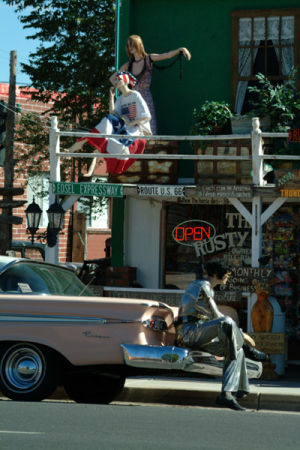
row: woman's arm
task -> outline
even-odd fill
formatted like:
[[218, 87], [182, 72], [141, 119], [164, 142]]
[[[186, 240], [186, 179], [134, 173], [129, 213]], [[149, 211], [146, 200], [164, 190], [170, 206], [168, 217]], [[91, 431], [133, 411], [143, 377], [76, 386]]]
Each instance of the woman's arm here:
[[115, 88], [113, 87], [111, 87], [109, 91], [109, 112], [111, 115], [114, 111], [114, 104]]
[[140, 124], [144, 122], [147, 122], [151, 120], [151, 116], [147, 117], [145, 117], [137, 119], [131, 121], [125, 116], [121, 116], [127, 127], [128, 126], [132, 126]]
[[189, 60], [191, 59], [191, 55], [188, 49], [184, 47], [182, 47], [175, 50], [170, 51], [166, 53], [160, 54], [156, 54], [152, 53], [149, 55], [152, 61], [160, 61], [173, 58], [181, 52], [182, 52], [186, 59]]
[[121, 67], [120, 67], [118, 71], [112, 74], [110, 78], [109, 79], [112, 85], [115, 86], [116, 80], [116, 76], [117, 72], [124, 71], [127, 71], [129, 66], [129, 62], [124, 63]]

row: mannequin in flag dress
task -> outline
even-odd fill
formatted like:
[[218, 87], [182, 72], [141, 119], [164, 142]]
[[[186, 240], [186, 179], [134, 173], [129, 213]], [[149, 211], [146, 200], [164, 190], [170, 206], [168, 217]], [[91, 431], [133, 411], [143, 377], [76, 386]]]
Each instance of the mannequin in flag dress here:
[[[84, 144], [88, 142], [102, 153], [129, 155], [130, 154], [140, 154], [144, 152], [146, 140], [141, 138], [137, 139], [132, 137], [148, 135], [152, 135], [150, 125], [151, 115], [148, 107], [145, 101], [139, 92], [131, 90], [136, 83], [136, 78], [127, 71], [116, 73], [116, 82], [115, 86], [121, 93], [117, 100], [114, 99], [115, 93], [115, 88], [110, 88], [109, 107], [110, 113], [101, 120], [91, 132], [97, 134], [103, 134], [114, 135], [112, 134], [124, 135], [124, 138], [83, 138], [77, 141], [73, 146], [68, 149], [71, 152], [75, 152], [81, 149]], [[107, 158], [106, 163], [108, 172], [114, 174], [120, 174], [127, 170], [133, 163], [136, 160], [132, 158], [124, 158], [120, 159], [114, 158]], [[93, 174], [96, 164], [98, 158], [94, 158], [88, 172], [85, 176], [89, 177]]]

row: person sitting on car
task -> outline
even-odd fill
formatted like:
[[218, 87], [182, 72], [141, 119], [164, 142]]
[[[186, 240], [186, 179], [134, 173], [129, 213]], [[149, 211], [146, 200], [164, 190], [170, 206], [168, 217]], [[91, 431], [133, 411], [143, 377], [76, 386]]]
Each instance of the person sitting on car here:
[[[110, 113], [103, 118], [90, 133], [95, 133], [95, 137], [85, 138], [80, 139], [67, 150], [71, 152], [79, 151], [83, 146], [87, 142], [102, 153], [110, 154], [123, 155], [140, 154], [144, 152], [146, 141], [143, 136], [152, 134], [150, 125], [151, 115], [147, 105], [145, 101], [139, 92], [132, 90], [138, 80], [130, 73], [125, 71], [116, 73], [116, 86], [121, 94], [115, 102], [115, 88], [111, 88], [109, 94], [109, 109]], [[106, 164], [108, 172], [112, 174], [120, 174], [127, 170], [134, 162], [135, 158], [123, 158], [121, 159], [117, 158], [107, 158]], [[96, 167], [96, 158], [94, 158], [85, 177], [91, 177]], [[121, 135], [125, 137], [96, 137], [97, 134], [104, 135]]]
[[216, 403], [221, 406], [225, 406], [235, 410], [246, 410], [238, 403], [237, 399], [243, 397], [249, 393], [249, 387], [245, 356], [256, 361], [266, 361], [268, 358], [266, 354], [255, 349], [255, 342], [250, 336], [242, 332], [233, 319], [222, 314], [219, 310], [214, 299], [214, 288], [218, 285], [226, 285], [231, 272], [218, 263], [208, 263], [206, 266], [207, 278], [195, 279], [186, 289], [181, 301], [176, 329], [177, 344], [195, 350], [201, 350], [215, 355], [224, 357], [224, 363], [221, 395], [217, 398]]

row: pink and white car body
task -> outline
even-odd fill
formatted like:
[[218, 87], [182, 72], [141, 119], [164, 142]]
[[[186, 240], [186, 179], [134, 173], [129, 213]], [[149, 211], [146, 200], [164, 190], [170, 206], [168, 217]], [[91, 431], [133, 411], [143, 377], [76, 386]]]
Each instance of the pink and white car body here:
[[[173, 308], [159, 301], [83, 296], [33, 294], [23, 281], [18, 283], [25, 292], [8, 293], [0, 292], [0, 388], [5, 395], [13, 399], [24, 400], [40, 400], [49, 395], [58, 384], [63, 384], [72, 399], [79, 401], [111, 401], [123, 386], [126, 376], [150, 371], [183, 371], [214, 375], [222, 375], [222, 361], [207, 353], [194, 351], [176, 346]], [[261, 374], [262, 364], [248, 360], [247, 364], [249, 377], [258, 378]], [[98, 379], [103, 388], [98, 391]]]

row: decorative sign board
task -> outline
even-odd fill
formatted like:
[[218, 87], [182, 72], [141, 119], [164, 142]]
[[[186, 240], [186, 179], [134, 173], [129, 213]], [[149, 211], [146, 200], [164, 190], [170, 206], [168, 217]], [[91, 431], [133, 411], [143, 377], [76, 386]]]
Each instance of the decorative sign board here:
[[[178, 173], [179, 161], [174, 159], [161, 160], [149, 159], [150, 160], [142, 159], [137, 159], [128, 169], [128, 170], [120, 174], [109, 174], [108, 181], [113, 183], [134, 184], [146, 184], [157, 185], [166, 184], [173, 185], [178, 182]], [[144, 154], [178, 154], [179, 146], [179, 141], [162, 141], [148, 140], [145, 149]]]
[[300, 189], [280, 189], [280, 193], [281, 197], [298, 198], [300, 198]]
[[137, 191], [138, 195], [142, 196], [161, 197], [185, 197], [185, 188], [184, 186], [176, 185], [137, 185]]
[[242, 299], [242, 294], [241, 292], [231, 291], [225, 290], [227, 291], [217, 291], [215, 292], [215, 296], [214, 298], [217, 304], [221, 304], [225, 305], [229, 303], [230, 304], [235, 303], [239, 303]]
[[252, 282], [255, 280], [262, 282], [268, 282], [274, 278], [274, 273], [272, 269], [264, 268], [240, 267], [235, 267], [231, 269], [231, 274], [227, 283], [225, 286], [220, 286], [220, 293], [223, 290], [242, 293], [243, 292], [249, 292], [253, 293], [256, 292], [255, 284]]
[[229, 200], [226, 198], [211, 198], [191, 197], [179, 197], [175, 199], [178, 204], [191, 204], [196, 205], [194, 204], [207, 205], [222, 205], [229, 204]]
[[178, 243], [182, 245], [190, 246], [194, 246], [194, 243], [198, 241], [204, 241], [208, 240], [212, 238], [216, 235], [216, 230], [214, 226], [206, 221], [196, 219], [182, 222], [173, 228], [172, 232], [172, 236], [174, 240]]
[[268, 268], [263, 268], [243, 267], [235, 267], [231, 269], [231, 277], [235, 277], [240, 279], [241, 284], [247, 284], [254, 279], [258, 280], [259, 281], [267, 281], [271, 280], [274, 276], [274, 273], [272, 269]]
[[105, 183], [89, 183], [85, 182], [81, 183], [69, 182], [53, 182], [53, 194], [60, 195], [78, 195], [83, 196], [114, 197], [123, 197], [123, 184]]
[[199, 186], [197, 190], [197, 194], [199, 197], [206, 198], [252, 198], [253, 194], [252, 186], [248, 185], [202, 185], [204, 186]]
[[285, 354], [285, 337], [284, 333], [272, 333], [262, 332], [260, 333], [249, 333], [250, 336], [255, 340], [256, 346], [259, 350], [269, 354]]

